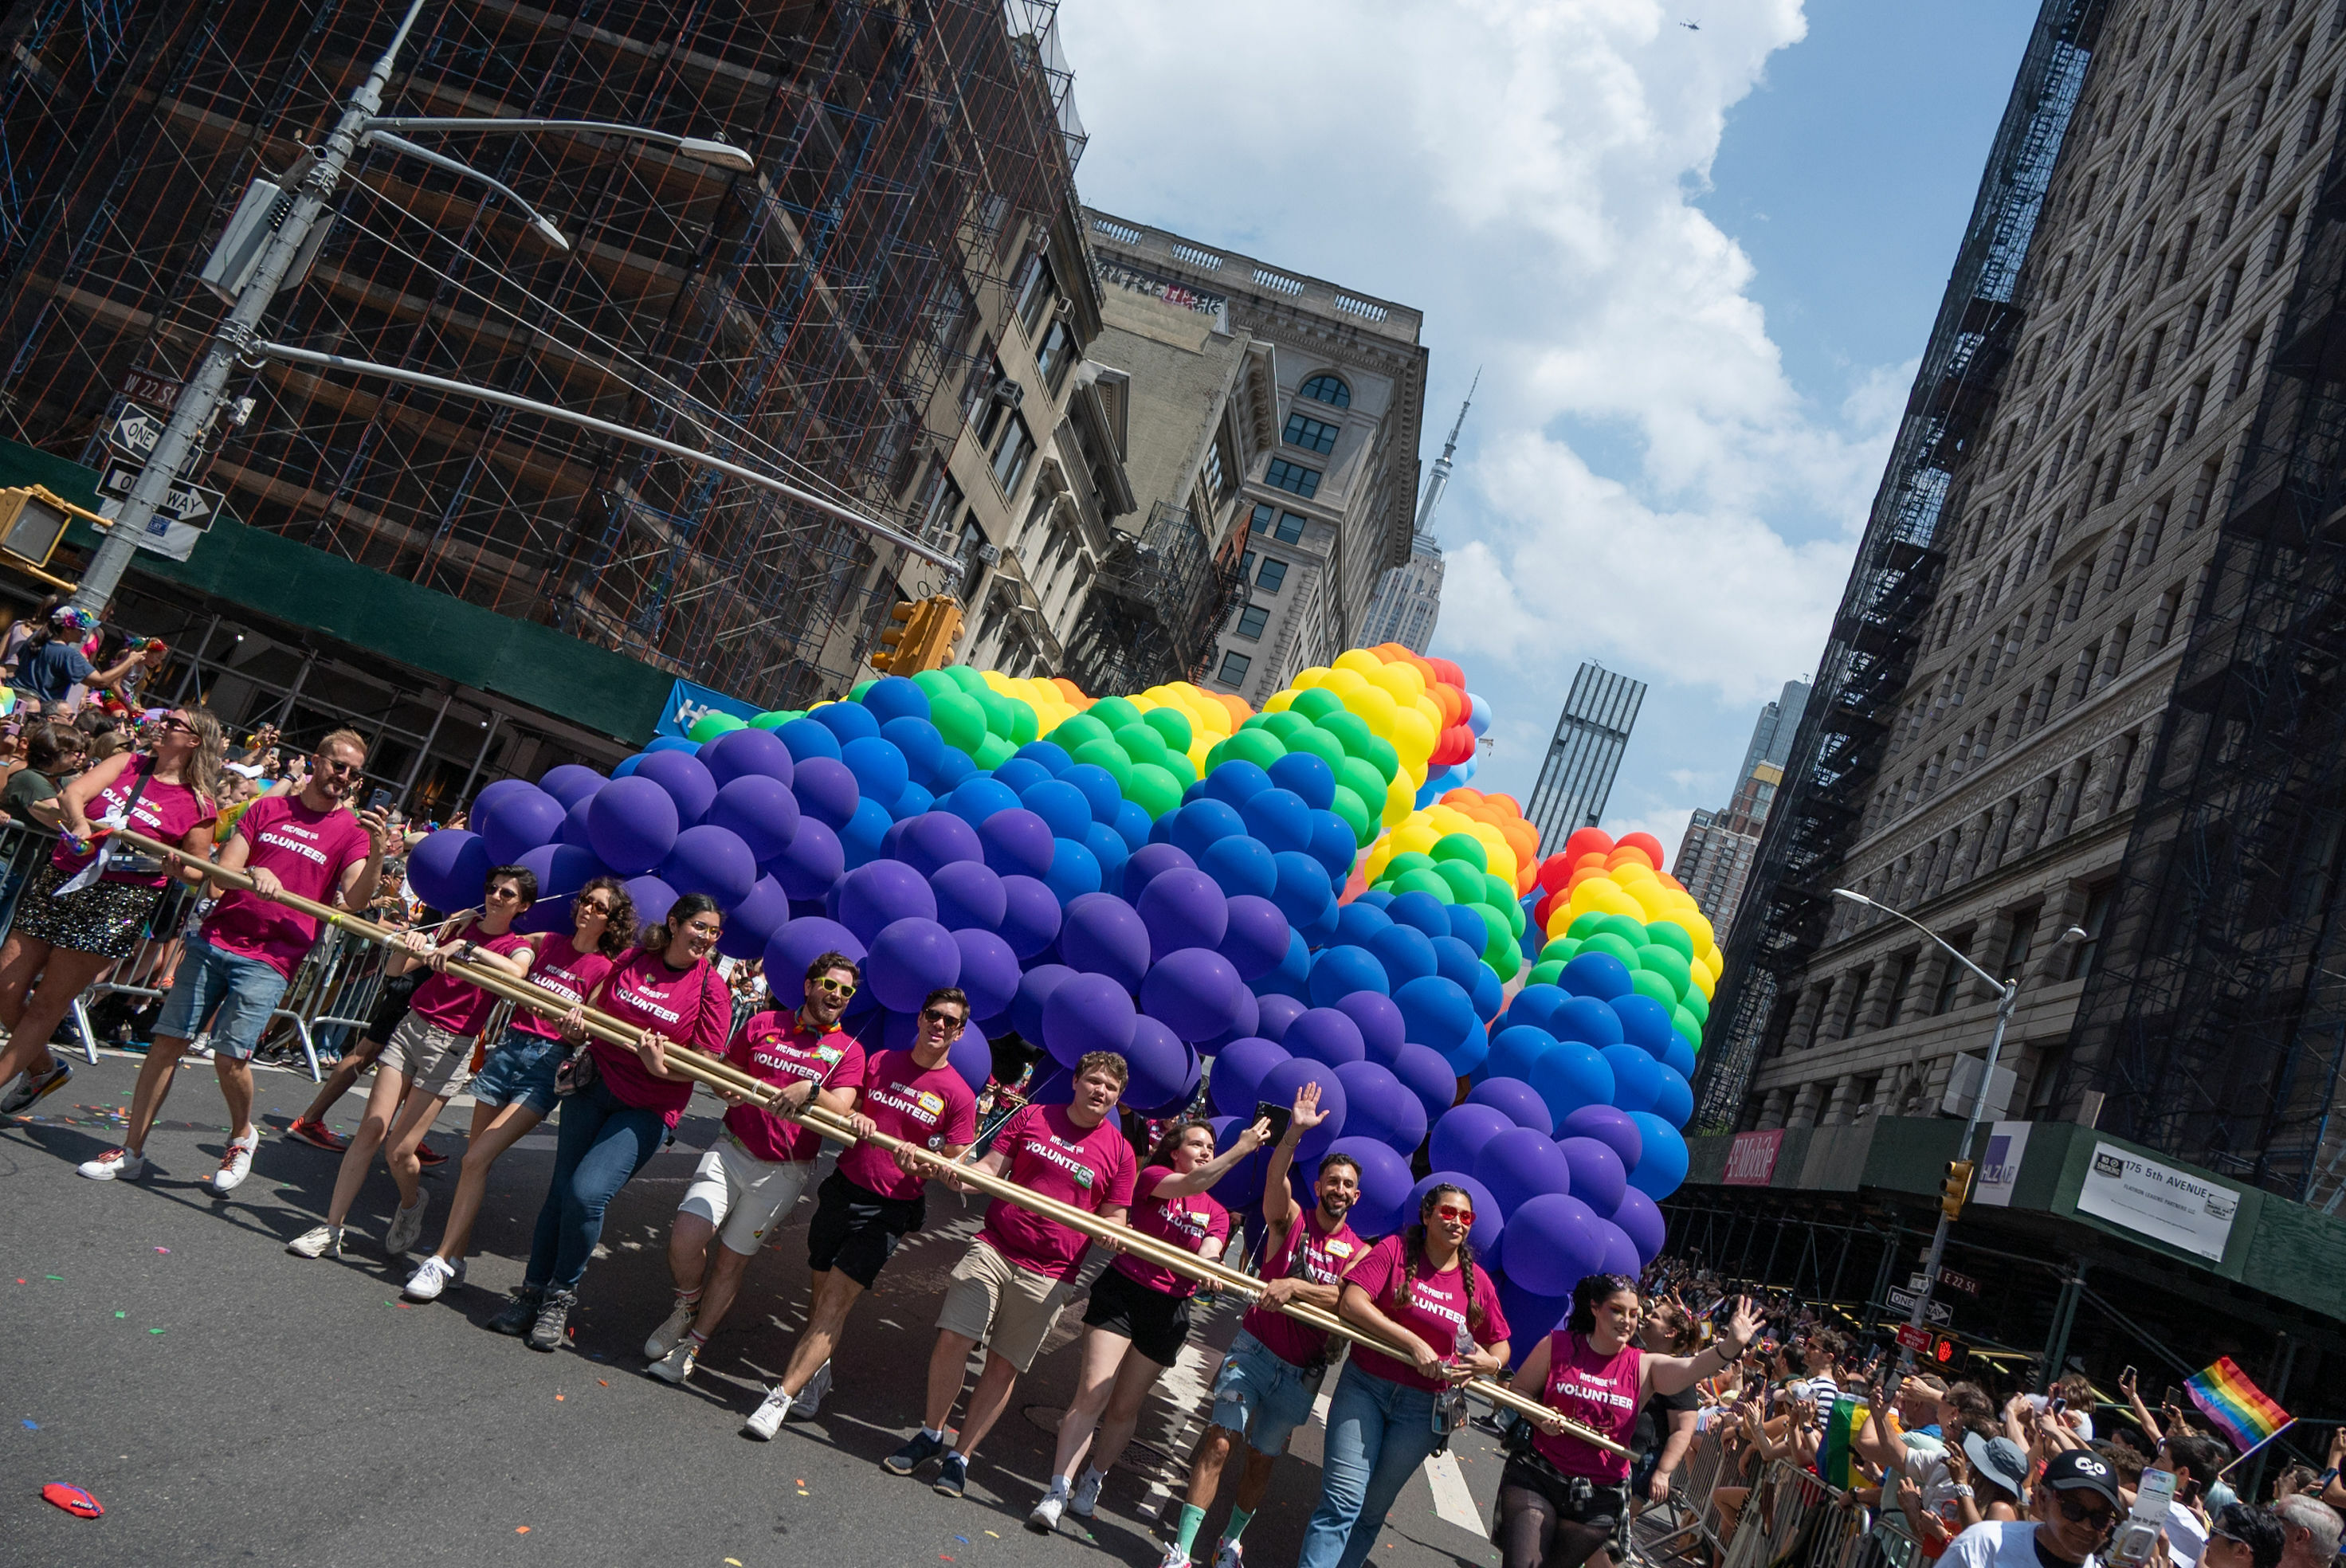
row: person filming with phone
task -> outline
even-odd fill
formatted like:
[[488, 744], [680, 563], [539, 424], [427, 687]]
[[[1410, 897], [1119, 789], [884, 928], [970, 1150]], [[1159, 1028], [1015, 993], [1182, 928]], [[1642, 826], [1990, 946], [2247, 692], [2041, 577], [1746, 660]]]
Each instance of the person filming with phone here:
[[[1942, 1568], [2093, 1568], [2124, 1511], [2115, 1469], [2106, 1460], [2086, 1449], [2067, 1449], [2052, 1456], [2034, 1491], [2030, 1520], [2024, 1522], [1986, 1521], [1963, 1531], [1941, 1558]], [[2169, 1561], [2163, 1536], [2149, 1559], [2156, 1568], [2168, 1568]]]

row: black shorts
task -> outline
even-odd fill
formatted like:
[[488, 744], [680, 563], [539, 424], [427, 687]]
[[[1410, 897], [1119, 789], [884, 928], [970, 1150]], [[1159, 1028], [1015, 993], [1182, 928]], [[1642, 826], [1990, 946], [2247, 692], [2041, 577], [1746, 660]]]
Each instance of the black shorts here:
[[1145, 1287], [1111, 1266], [1095, 1281], [1083, 1321], [1088, 1326], [1101, 1328], [1127, 1338], [1143, 1357], [1163, 1367], [1175, 1362], [1190, 1332], [1190, 1298], [1171, 1296]]
[[904, 1235], [920, 1228], [924, 1219], [925, 1196], [901, 1200], [872, 1193], [834, 1170], [818, 1189], [818, 1209], [809, 1227], [809, 1266], [819, 1273], [837, 1268], [868, 1290]]
[[388, 1042], [392, 1033], [409, 1011], [414, 993], [430, 973], [428, 970], [420, 968], [388, 979], [382, 982], [363, 1037], [382, 1044]]
[[1502, 1472], [1501, 1486], [1529, 1490], [1545, 1499], [1560, 1522], [1577, 1523], [1609, 1532], [1615, 1530], [1627, 1515], [1628, 1501], [1625, 1483], [1565, 1477], [1544, 1462], [1535, 1462], [1511, 1454]]

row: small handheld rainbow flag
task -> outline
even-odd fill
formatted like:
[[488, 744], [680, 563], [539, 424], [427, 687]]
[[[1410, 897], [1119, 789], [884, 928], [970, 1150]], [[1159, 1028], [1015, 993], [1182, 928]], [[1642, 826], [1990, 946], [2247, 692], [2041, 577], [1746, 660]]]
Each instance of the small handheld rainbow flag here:
[[2196, 1407], [2244, 1453], [2268, 1441], [2293, 1420], [2280, 1406], [2260, 1390], [2229, 1358], [2221, 1358], [2212, 1366], [2187, 1380], [2185, 1386]]
[[1844, 1396], [1836, 1400], [1831, 1409], [1826, 1428], [1824, 1449], [1819, 1459], [1819, 1473], [1828, 1485], [1845, 1491], [1864, 1479], [1856, 1473], [1852, 1459], [1857, 1433], [1863, 1428], [1868, 1408], [1865, 1403]]

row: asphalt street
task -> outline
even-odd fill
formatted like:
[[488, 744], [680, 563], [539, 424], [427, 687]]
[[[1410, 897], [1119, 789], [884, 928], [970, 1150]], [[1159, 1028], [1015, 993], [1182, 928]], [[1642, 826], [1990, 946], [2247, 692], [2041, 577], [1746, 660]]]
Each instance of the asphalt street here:
[[[264, 1069], [256, 1113], [265, 1135], [250, 1180], [225, 1200], [200, 1188], [228, 1135], [209, 1064], [185, 1064], [148, 1150], [157, 1168], [140, 1183], [91, 1183], [74, 1167], [115, 1143], [138, 1061], [110, 1054], [26, 1116], [0, 1125], [0, 1559], [18, 1568], [160, 1563], [439, 1564], [661, 1563], [746, 1568], [806, 1564], [1156, 1563], [1184, 1474], [1143, 1444], [1185, 1456], [1205, 1414], [1207, 1386], [1238, 1314], [1219, 1308], [1160, 1391], [1096, 1517], [1045, 1540], [1023, 1523], [1047, 1476], [1056, 1415], [1071, 1393], [1080, 1309], [1072, 1308], [973, 1466], [968, 1497], [956, 1502], [878, 1466], [917, 1423], [937, 1299], [979, 1214], [933, 1188], [929, 1227], [909, 1240], [855, 1314], [824, 1410], [763, 1444], [739, 1435], [803, 1322], [806, 1200], [750, 1270], [742, 1298], [685, 1389], [646, 1378], [641, 1341], [668, 1307], [667, 1224], [698, 1155], [718, 1134], [714, 1101], [698, 1098], [676, 1141], [614, 1202], [567, 1350], [542, 1355], [480, 1329], [518, 1280], [552, 1161], [552, 1127], [540, 1128], [498, 1166], [467, 1283], [429, 1306], [399, 1301], [407, 1269], [380, 1250], [395, 1192], [378, 1166], [352, 1214], [353, 1257], [305, 1262], [282, 1248], [323, 1214], [338, 1158], [280, 1135], [313, 1090], [306, 1076]], [[1399, 1568], [1494, 1563], [1497, 1554], [1471, 1522], [1490, 1517], [1499, 1462], [1487, 1439], [1469, 1429], [1449, 1471], [1418, 1473], [1390, 1517], [1375, 1562]], [[1320, 1486], [1318, 1427], [1302, 1430], [1245, 1543], [1250, 1563], [1291, 1564]], [[86, 1522], [41, 1499], [52, 1481], [84, 1486], [107, 1511]], [[454, 1161], [426, 1175], [429, 1248], [454, 1182]], [[471, 1113], [460, 1100], [432, 1140], [454, 1156]], [[347, 1132], [361, 1114], [364, 1084], [328, 1120]], [[1228, 1489], [1199, 1539], [1203, 1557], [1228, 1506]]]

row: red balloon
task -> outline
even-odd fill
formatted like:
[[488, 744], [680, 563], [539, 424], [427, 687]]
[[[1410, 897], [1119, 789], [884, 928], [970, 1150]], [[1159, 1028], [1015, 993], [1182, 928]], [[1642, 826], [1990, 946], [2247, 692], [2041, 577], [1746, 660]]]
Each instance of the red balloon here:
[[1611, 836], [1600, 829], [1591, 826], [1576, 830], [1566, 840], [1562, 852], [1568, 863], [1576, 867], [1583, 856], [1590, 854], [1609, 855], [1617, 845]]

